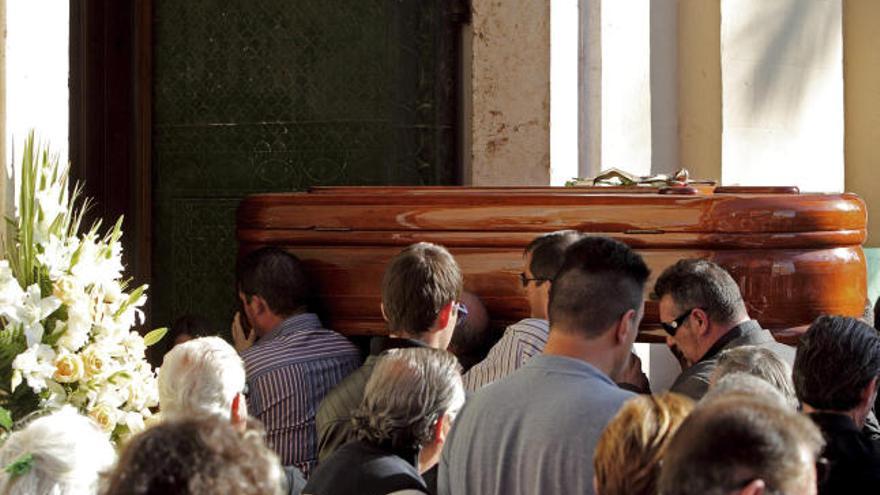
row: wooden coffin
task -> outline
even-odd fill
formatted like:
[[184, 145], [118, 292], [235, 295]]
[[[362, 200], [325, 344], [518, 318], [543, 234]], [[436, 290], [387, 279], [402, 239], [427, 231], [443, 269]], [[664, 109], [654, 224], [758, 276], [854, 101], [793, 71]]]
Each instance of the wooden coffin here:
[[[566, 228], [620, 239], [639, 251], [653, 271], [647, 290], [664, 268], [683, 257], [706, 257], [727, 268], [740, 285], [752, 316], [774, 331], [808, 324], [820, 314], [861, 315], [866, 301], [866, 266], [861, 245], [867, 236], [865, 203], [854, 194], [799, 194], [796, 188], [770, 188], [634, 189], [526, 187], [509, 188], [425, 187], [336, 187], [314, 189], [306, 193], [265, 194], [248, 197], [239, 206], [237, 225], [241, 253], [266, 245], [281, 246], [304, 260], [324, 308], [327, 326], [348, 334], [379, 334], [385, 332], [380, 312], [380, 283], [387, 261], [406, 245], [423, 240], [445, 245], [457, 259], [465, 275], [465, 287], [482, 298], [496, 326], [527, 317], [527, 306], [519, 282], [523, 247], [538, 234]], [[651, 341], [659, 338], [656, 304], [648, 302], [640, 340]]]

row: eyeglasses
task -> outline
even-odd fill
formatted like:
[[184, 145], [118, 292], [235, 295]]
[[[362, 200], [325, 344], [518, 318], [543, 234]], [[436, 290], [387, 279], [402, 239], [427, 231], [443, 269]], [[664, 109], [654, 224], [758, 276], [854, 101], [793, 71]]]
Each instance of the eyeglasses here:
[[668, 323], [660, 321], [660, 325], [668, 335], [674, 337], [678, 329], [684, 322], [692, 313], [696, 308], [691, 308], [671, 322]]
[[550, 280], [546, 278], [531, 278], [527, 276], [523, 271], [519, 275], [520, 281], [523, 288], [526, 288], [529, 282], [534, 281], [538, 283]]
[[453, 306], [457, 313], [458, 318], [458, 322], [464, 321], [467, 317], [468, 313], [468, 310], [465, 304], [460, 302], [455, 302]]

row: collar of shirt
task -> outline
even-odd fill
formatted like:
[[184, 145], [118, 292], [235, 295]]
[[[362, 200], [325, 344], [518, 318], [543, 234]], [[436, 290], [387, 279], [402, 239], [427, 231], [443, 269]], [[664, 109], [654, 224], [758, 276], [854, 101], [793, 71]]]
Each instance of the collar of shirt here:
[[824, 431], [841, 432], [846, 432], [846, 431], [858, 433], [861, 431], [851, 417], [841, 413], [829, 412], [815, 412], [809, 413], [809, 417]]
[[530, 359], [524, 366], [524, 368], [541, 368], [565, 372], [573, 373], [596, 378], [616, 388], [617, 386], [605, 373], [589, 363], [580, 359], [554, 355], [543, 354], [539, 354]]
[[390, 337], [387, 336], [373, 337], [370, 342], [370, 355], [377, 356], [388, 350], [402, 348], [414, 348], [419, 347], [424, 348], [429, 347], [424, 343], [414, 339]]
[[257, 340], [256, 344], [263, 344], [270, 341], [279, 336], [289, 334], [293, 332], [305, 330], [320, 329], [322, 325], [317, 315], [313, 313], [300, 313], [283, 320], [280, 324], [267, 334]]
[[719, 353], [729, 344], [735, 340], [748, 335], [762, 331], [760, 324], [755, 320], [748, 320], [732, 328], [720, 338], [713, 345], [698, 362], [700, 362], [714, 358]]

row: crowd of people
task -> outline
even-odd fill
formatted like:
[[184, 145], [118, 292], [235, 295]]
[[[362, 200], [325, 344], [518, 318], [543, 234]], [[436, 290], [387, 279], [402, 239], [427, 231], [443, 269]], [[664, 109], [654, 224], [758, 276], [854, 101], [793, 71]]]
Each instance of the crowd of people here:
[[[305, 494], [310, 495], [505, 494], [689, 495], [738, 494], [855, 494], [880, 492], [880, 432], [874, 412], [880, 373], [880, 339], [873, 317], [821, 316], [804, 332], [796, 348], [780, 343], [749, 315], [736, 281], [721, 266], [704, 259], [685, 259], [671, 265], [650, 285], [651, 272], [641, 256], [622, 242], [562, 230], [537, 237], [525, 249], [520, 280], [529, 305], [529, 317], [510, 325], [487, 351], [484, 331], [489, 319], [477, 296], [463, 291], [463, 275], [454, 257], [442, 246], [420, 242], [403, 249], [388, 264], [381, 284], [382, 310], [389, 334], [372, 339], [366, 360], [348, 338], [324, 327], [307, 302], [312, 295], [301, 261], [281, 249], [263, 248], [243, 256], [236, 269], [241, 310], [232, 323], [233, 344], [207, 333], [198, 319], [187, 319], [159, 369], [160, 410], [155, 423], [125, 443], [119, 454], [91, 421], [68, 408], [25, 422], [0, 446], [0, 494]], [[649, 292], [656, 302], [667, 342], [683, 369], [668, 392], [654, 394], [633, 350]]]

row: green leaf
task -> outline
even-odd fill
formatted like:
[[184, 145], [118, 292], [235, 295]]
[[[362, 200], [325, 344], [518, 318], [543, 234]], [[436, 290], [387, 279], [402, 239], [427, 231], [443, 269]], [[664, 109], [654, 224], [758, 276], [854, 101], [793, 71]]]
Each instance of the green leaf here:
[[26, 474], [33, 468], [33, 456], [31, 453], [27, 453], [20, 456], [4, 468], [4, 471], [9, 474], [13, 478]]
[[137, 303], [141, 298], [148, 287], [145, 283], [136, 289], [129, 295], [128, 299], [121, 304], [113, 316], [114, 318], [118, 318], [120, 316], [131, 306]]
[[168, 331], [168, 327], [162, 327], [154, 330], [148, 333], [144, 337], [144, 342], [147, 347], [151, 346], [159, 342], [166, 335]]
[[8, 431], [12, 430], [13, 422], [11, 413], [7, 408], [0, 407], [0, 426], [1, 426]]

